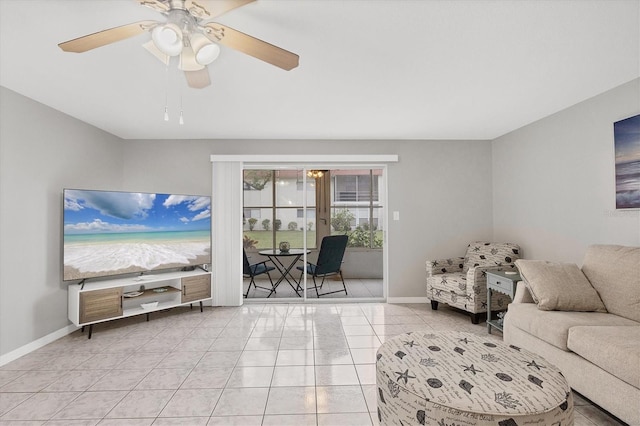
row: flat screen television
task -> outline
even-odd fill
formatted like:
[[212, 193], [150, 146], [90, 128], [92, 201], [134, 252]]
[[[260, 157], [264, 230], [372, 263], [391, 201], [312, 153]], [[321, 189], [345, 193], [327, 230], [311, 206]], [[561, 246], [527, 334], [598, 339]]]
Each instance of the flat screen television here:
[[91, 190], [65, 189], [63, 193], [64, 202], [63, 213], [63, 281], [69, 281], [117, 275], [197, 266], [211, 263], [211, 198], [206, 196]]

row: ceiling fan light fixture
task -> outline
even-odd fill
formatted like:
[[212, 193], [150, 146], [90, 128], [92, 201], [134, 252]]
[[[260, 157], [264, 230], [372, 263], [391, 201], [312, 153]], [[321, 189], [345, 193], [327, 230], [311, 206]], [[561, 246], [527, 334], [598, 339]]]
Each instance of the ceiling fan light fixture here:
[[195, 54], [195, 58], [198, 63], [202, 65], [207, 65], [216, 60], [220, 53], [220, 49], [218, 45], [209, 40], [207, 37], [200, 33], [192, 33], [190, 37], [191, 46]]
[[217, 59], [220, 53], [220, 49], [218, 45], [214, 43], [210, 43], [199, 50], [196, 54], [196, 61], [203, 65], [207, 65], [211, 63]]
[[168, 23], [163, 25], [157, 25], [152, 31], [152, 39], [157, 48], [166, 55], [171, 56], [178, 56], [182, 50], [183, 45], [182, 42], [182, 32], [178, 26], [172, 23]]
[[307, 176], [314, 179], [322, 178], [326, 172], [326, 170], [308, 170], [307, 172]]

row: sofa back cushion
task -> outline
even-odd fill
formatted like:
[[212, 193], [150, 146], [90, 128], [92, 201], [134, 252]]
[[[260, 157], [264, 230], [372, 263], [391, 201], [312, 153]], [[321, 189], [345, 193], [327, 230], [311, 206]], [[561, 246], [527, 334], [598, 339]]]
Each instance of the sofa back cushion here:
[[607, 312], [603, 303], [598, 294], [578, 266], [570, 263], [562, 263], [539, 260], [524, 260], [520, 259], [515, 262], [524, 281], [539, 309], [544, 310], [577, 311], [584, 311]]
[[516, 244], [506, 243], [484, 242], [480, 241], [469, 244], [464, 260], [463, 273], [466, 274], [469, 269], [478, 266], [492, 266], [497, 268], [501, 266], [512, 265], [519, 256], [520, 247]]
[[640, 247], [631, 247], [616, 245], [593, 245], [588, 248], [582, 266], [582, 270], [600, 296], [608, 312], [640, 322]]

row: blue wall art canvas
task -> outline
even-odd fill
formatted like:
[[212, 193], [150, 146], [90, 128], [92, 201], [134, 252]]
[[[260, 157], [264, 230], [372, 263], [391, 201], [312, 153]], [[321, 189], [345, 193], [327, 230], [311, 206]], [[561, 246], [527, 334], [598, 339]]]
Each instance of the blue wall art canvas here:
[[640, 115], [636, 115], [614, 123], [615, 167], [616, 191], [616, 209], [640, 209]]

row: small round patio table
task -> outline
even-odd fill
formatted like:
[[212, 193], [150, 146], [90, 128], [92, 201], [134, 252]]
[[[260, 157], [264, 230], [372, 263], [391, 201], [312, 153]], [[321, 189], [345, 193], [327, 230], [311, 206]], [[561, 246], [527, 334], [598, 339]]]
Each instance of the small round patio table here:
[[[310, 250], [296, 249], [291, 249], [287, 251], [282, 251], [278, 249], [270, 249], [268, 250], [262, 250], [258, 252], [261, 255], [268, 257], [281, 274], [281, 277], [274, 283], [272, 291], [268, 297], [275, 292], [277, 288], [285, 279], [298, 296], [301, 297], [299, 284], [291, 273], [293, 267], [304, 254], [310, 253]], [[288, 263], [283, 262], [284, 258], [290, 258]]]

